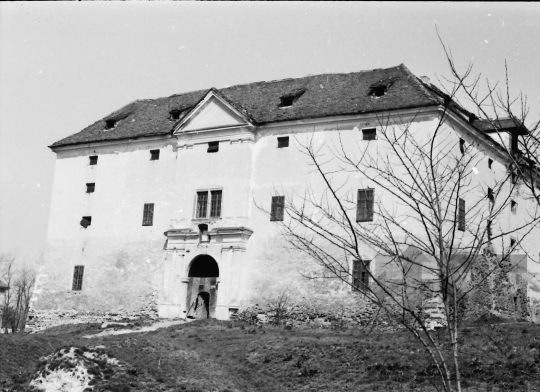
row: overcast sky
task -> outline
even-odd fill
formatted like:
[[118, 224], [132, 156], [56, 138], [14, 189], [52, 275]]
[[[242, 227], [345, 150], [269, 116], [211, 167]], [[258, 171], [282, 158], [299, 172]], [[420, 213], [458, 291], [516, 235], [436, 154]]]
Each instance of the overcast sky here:
[[347, 72], [389, 67], [404, 63], [416, 76], [429, 76], [433, 82], [437, 75], [448, 75], [448, 66], [435, 30], [436, 24], [445, 43], [452, 49], [455, 60], [462, 70], [472, 60], [476, 71], [493, 81], [504, 80], [504, 60], [508, 61], [512, 89], [528, 94], [532, 117], [537, 119], [540, 108], [540, 3], [193, 3], [189, 2], [101, 3], [88, 2], [18, 3], [1, 2], [0, 7], [0, 252], [15, 251], [32, 262], [45, 247], [46, 235], [54, 170], [55, 155], [47, 146], [82, 129], [135, 99], [160, 97], [200, 89], [326, 73]]

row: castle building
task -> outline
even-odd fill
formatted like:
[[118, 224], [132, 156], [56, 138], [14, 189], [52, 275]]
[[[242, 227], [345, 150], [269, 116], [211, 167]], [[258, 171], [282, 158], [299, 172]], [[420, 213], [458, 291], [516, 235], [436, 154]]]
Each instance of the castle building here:
[[[323, 186], [298, 147], [307, 136], [317, 143], [331, 143], [339, 132], [344, 143], [371, 143], [375, 149], [382, 115], [396, 124], [407, 122], [415, 132], [427, 132], [441, 119], [444, 97], [426, 78], [417, 78], [403, 64], [395, 67], [343, 74], [327, 74], [190, 92], [164, 98], [136, 100], [84, 129], [51, 145], [51, 150], [57, 155], [48, 228], [45, 262], [39, 273], [33, 307], [37, 310], [72, 309], [90, 311], [136, 310], [155, 305], [160, 316], [167, 318], [182, 317], [200, 307], [198, 301], [205, 301], [207, 316], [225, 320], [256, 297], [277, 295], [282, 287], [302, 286], [295, 255], [281, 246], [279, 223], [286, 218], [285, 199], [289, 193], [310, 187], [322, 191]], [[507, 173], [508, 161], [501, 146], [511, 146], [520, 129], [510, 122], [501, 126], [498, 143], [490, 134], [490, 129], [456, 107], [445, 112], [445, 127], [467, 143], [477, 146], [485, 153], [485, 167], [479, 167], [479, 177], [489, 181], [493, 169]], [[369, 219], [373, 212], [373, 197], [380, 197], [378, 188], [353, 177], [349, 185], [358, 191], [359, 221]], [[354, 277], [360, 284], [370, 284], [362, 267], [351, 262]], [[532, 254], [539, 254], [539, 240], [521, 243]], [[516, 218], [508, 211], [509, 222]]]

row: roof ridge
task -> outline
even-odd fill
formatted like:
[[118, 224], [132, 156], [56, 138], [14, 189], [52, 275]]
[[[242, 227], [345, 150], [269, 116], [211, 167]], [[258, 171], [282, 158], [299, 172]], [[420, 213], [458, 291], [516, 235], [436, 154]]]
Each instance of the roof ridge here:
[[415, 87], [428, 98], [438, 103], [440, 102], [419, 79], [416, 75], [411, 72], [402, 62], [399, 66], [400, 67], [401, 67], [411, 79], [413, 83], [414, 88]]
[[267, 84], [285, 81], [288, 81], [327, 76], [332, 75], [346, 75], [359, 74], [377, 71], [383, 71], [387, 70], [396, 69], [404, 64], [400, 64], [395, 66], [384, 68], [377, 68], [365, 70], [346, 72], [327, 73], [319, 74], [308, 75], [300, 77], [294, 78], [287, 78], [277, 79], [265, 81], [260, 81], [245, 83], [237, 84], [226, 87], [218, 88], [213, 87], [209, 88], [183, 92], [184, 93], [174, 94], [170, 96], [153, 98], [154, 99], [140, 99], [145, 101], [149, 101], [175, 97], [182, 96], [186, 94], [191, 94], [205, 92], [207, 93], [210, 89], [214, 89], [221, 92], [224, 90], [253, 85], [262, 84]]
[[[440, 103], [439, 96], [425, 85], [403, 64], [391, 67], [349, 72], [309, 75], [297, 78], [288, 78], [266, 81], [260, 81], [219, 88], [214, 87], [185, 92], [151, 99], [138, 99], [131, 102], [78, 132], [53, 143], [52, 147], [75, 144], [170, 134], [178, 123], [170, 111], [174, 109], [192, 108], [206, 95], [211, 91], [241, 113], [254, 124], [263, 124], [304, 119], [378, 112], [398, 109], [431, 106]], [[392, 93], [380, 99], [373, 99], [367, 87], [375, 81], [396, 77], [402, 82], [397, 81]], [[307, 88], [308, 92], [291, 107], [284, 111], [280, 106], [280, 100], [286, 95], [299, 88]], [[113, 127], [105, 128], [107, 119], [117, 120]], [[124, 121], [120, 121], [126, 114], [130, 115]]]

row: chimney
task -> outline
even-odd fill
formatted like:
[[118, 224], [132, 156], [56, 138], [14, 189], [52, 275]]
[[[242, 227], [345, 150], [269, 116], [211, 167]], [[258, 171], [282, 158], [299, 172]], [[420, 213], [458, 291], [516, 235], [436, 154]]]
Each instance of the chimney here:
[[426, 76], [421, 76], [420, 78], [424, 84], [429, 84], [427, 85], [431, 84], [430, 82], [430, 78]]

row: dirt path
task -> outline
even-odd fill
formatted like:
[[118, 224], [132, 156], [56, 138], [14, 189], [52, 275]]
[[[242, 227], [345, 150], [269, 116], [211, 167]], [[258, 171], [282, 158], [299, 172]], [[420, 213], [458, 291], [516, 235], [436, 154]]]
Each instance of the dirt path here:
[[[195, 319], [189, 319], [185, 320], [178, 320], [166, 321], [158, 322], [150, 326], [144, 327], [137, 329], [128, 329], [114, 330], [104, 331], [97, 334], [86, 335], [82, 337], [87, 339], [106, 336], [113, 335], [119, 335], [133, 333], [139, 333], [143, 332], [156, 331], [157, 329], [164, 328], [174, 325], [189, 323]], [[109, 323], [112, 324], [119, 324], [117, 323]], [[107, 323], [104, 323], [105, 327]]]

